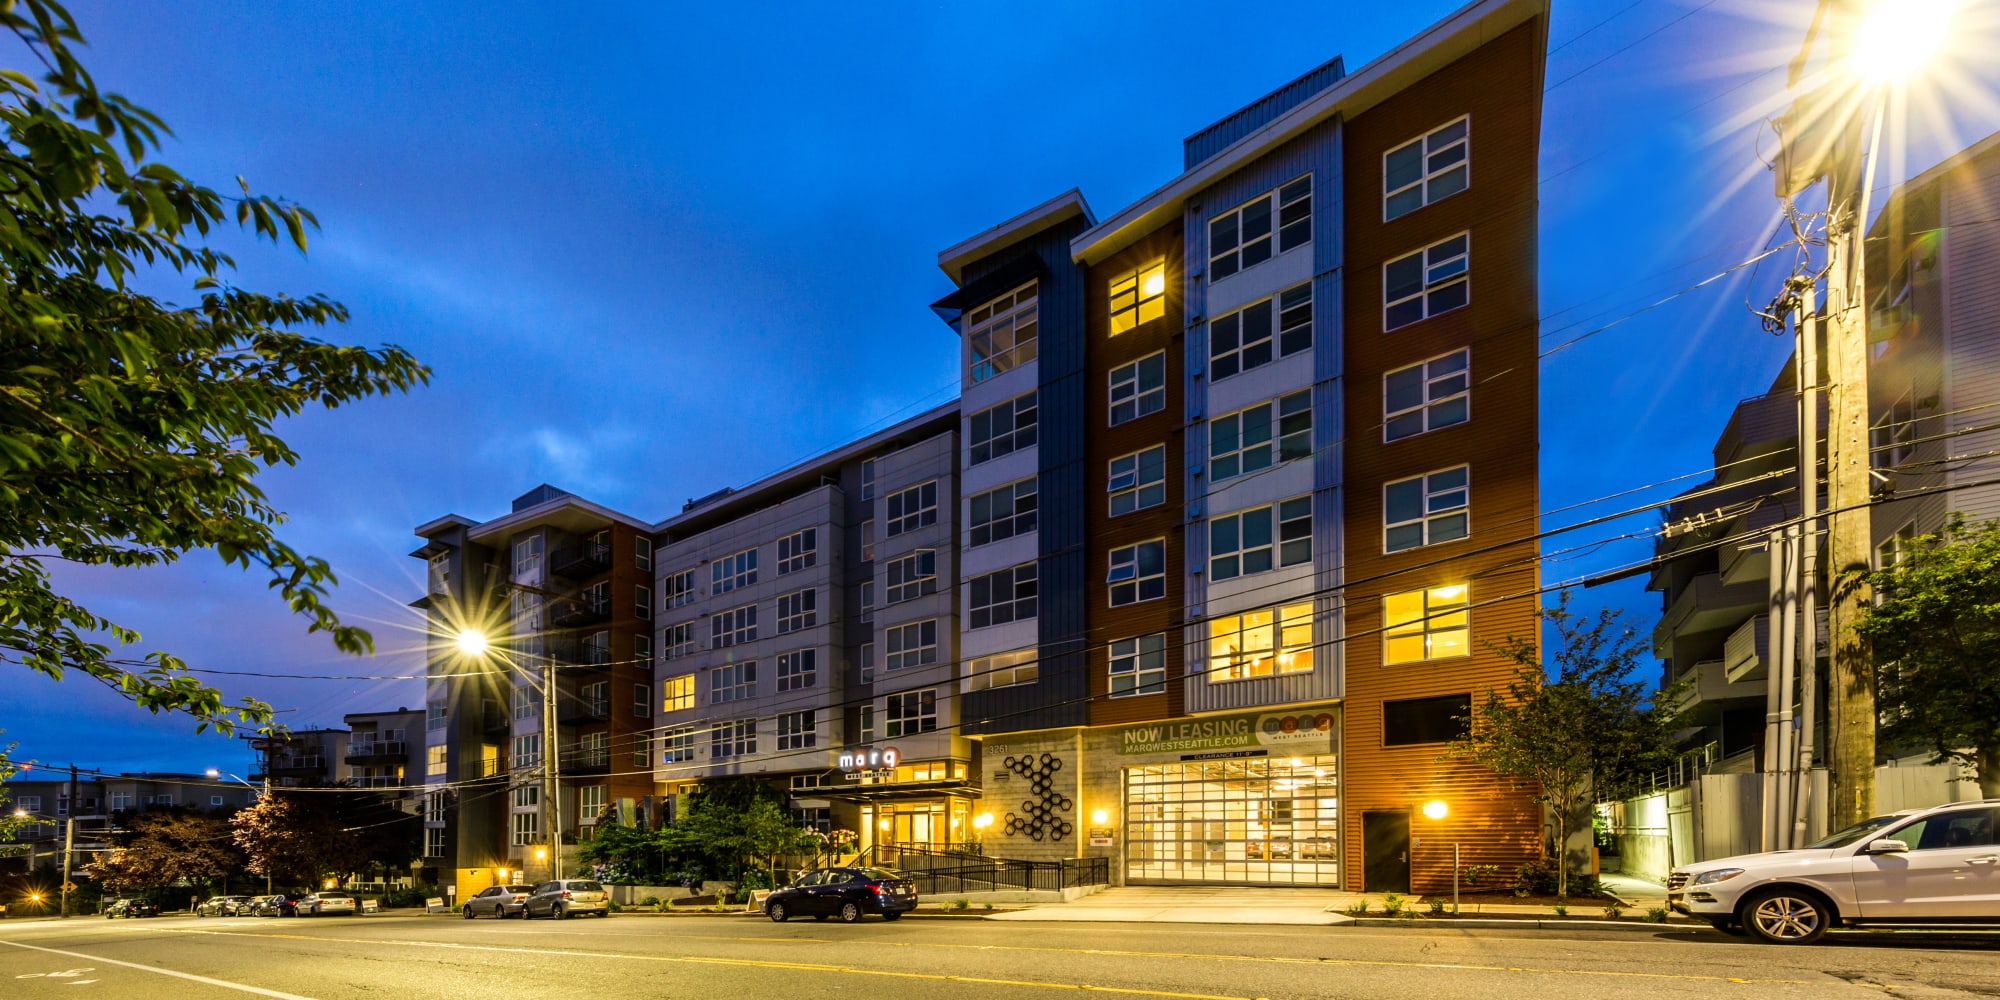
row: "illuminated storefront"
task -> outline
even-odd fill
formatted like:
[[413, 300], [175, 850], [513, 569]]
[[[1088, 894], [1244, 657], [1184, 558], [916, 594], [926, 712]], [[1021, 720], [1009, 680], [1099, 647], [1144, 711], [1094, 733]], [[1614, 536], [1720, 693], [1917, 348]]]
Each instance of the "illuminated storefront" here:
[[1338, 885], [1338, 804], [1336, 755], [1326, 754], [1294, 758], [1251, 757], [1148, 765], [1124, 768], [1127, 882], [1186, 882], [1297, 885]]

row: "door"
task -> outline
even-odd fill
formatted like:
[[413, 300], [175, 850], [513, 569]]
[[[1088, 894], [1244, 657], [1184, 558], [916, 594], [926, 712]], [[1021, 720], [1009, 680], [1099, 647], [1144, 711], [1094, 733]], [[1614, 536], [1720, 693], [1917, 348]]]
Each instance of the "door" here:
[[1996, 824], [2000, 824], [2000, 809], [1984, 806], [1937, 813], [1886, 834], [1888, 839], [1900, 840], [1912, 848], [1906, 853], [1858, 854], [1852, 860], [1853, 883], [1861, 918], [1911, 920], [2000, 919], [2000, 834], [1996, 834]]
[[1409, 817], [1406, 811], [1363, 813], [1364, 871], [1363, 891], [1408, 893], [1410, 884], [1409, 846]]

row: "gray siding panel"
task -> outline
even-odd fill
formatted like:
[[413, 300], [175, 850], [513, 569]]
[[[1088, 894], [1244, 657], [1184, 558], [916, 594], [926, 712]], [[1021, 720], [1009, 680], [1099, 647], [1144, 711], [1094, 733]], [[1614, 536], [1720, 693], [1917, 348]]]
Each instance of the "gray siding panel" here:
[[[1993, 421], [1991, 409], [1965, 412], [1969, 408], [2000, 403], [2000, 272], [1993, 263], [2000, 260], [2000, 229], [1986, 224], [2000, 205], [2000, 172], [1993, 169], [2000, 159], [1992, 158], [1949, 179], [1944, 187], [1942, 267], [1944, 275], [1945, 331], [1945, 406], [1948, 430], [1956, 431]], [[1981, 486], [1953, 490], [1949, 505], [1975, 521], [2000, 517], [2000, 486]], [[1979, 454], [2000, 448], [2000, 432], [1988, 431], [1947, 438], [1949, 454]], [[1953, 485], [1993, 478], [1990, 464], [1975, 463], [1949, 476]]]
[[1343, 78], [1345, 74], [1343, 57], [1336, 57], [1245, 107], [1184, 140], [1184, 169], [1191, 169]]

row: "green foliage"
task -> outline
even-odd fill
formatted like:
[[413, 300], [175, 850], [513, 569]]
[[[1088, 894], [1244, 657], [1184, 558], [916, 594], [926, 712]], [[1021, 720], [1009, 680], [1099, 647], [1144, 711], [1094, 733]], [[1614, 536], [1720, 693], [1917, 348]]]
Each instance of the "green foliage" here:
[[1669, 911], [1663, 907], [1647, 908], [1645, 918], [1647, 922], [1656, 923], [1663, 923], [1667, 922]]
[[[737, 779], [704, 783], [688, 797], [689, 807], [661, 837], [669, 853], [705, 857], [719, 874], [747, 880], [752, 862], [762, 862], [763, 871], [754, 876], [763, 888], [775, 883], [775, 858], [782, 854], [801, 853], [810, 849], [806, 834], [783, 804], [783, 793], [761, 782]], [[772, 881], [765, 881], [763, 872], [771, 872]]]
[[379, 905], [385, 909], [426, 907], [428, 898], [442, 896], [438, 887], [431, 885], [415, 885], [410, 887], [389, 889], [379, 896]]
[[1621, 918], [1625, 908], [1620, 904], [1614, 902], [1604, 906], [1602, 911], [1605, 918], [1609, 920], [1617, 920]]
[[1386, 915], [1394, 916], [1401, 912], [1405, 898], [1399, 894], [1391, 892], [1384, 895], [1383, 904], [1383, 909]]
[[[1535, 639], [1512, 636], [1490, 647], [1515, 663], [1515, 676], [1504, 692], [1489, 690], [1484, 700], [1474, 703], [1467, 736], [1449, 745], [1446, 757], [1472, 760], [1535, 791], [1537, 800], [1548, 804], [1557, 817], [1557, 850], [1564, 850], [1572, 824], [1592, 798], [1615, 799], [1672, 760], [1679, 713], [1672, 710], [1679, 688], [1665, 689], [1649, 697], [1645, 684], [1634, 679], [1649, 648], [1636, 629], [1624, 623], [1618, 613], [1606, 608], [1595, 620], [1570, 612], [1568, 595], [1541, 615], [1557, 641], [1553, 651], [1544, 651]], [[1557, 865], [1557, 895], [1567, 895], [1567, 872]]]
[[1993, 668], [2000, 659], [2000, 521], [1967, 524], [1962, 514], [1953, 514], [1941, 533], [1915, 538], [1904, 558], [1867, 576], [1877, 600], [1854, 626], [1871, 643], [1877, 668], [1877, 707], [1885, 743], [1928, 750], [1935, 763], [1954, 762], [1974, 770], [1983, 796], [2000, 798], [2000, 672]]
[[1428, 899], [1427, 903], [1430, 915], [1435, 916], [1439, 916], [1444, 914], [1448, 905], [1445, 900], [1441, 898]]
[[20, 850], [20, 845], [10, 843], [16, 831], [31, 820], [13, 817], [14, 810], [8, 797], [5, 783], [17, 773], [18, 767], [11, 760], [11, 753], [18, 746], [14, 742], [0, 747], [0, 845], [0, 855], [10, 854]]
[[967, 910], [971, 907], [969, 900], [959, 898], [951, 901], [948, 908], [954, 912], [962, 912]]
[[1461, 880], [1465, 886], [1477, 886], [1487, 880], [1497, 877], [1500, 871], [1499, 866], [1490, 864], [1466, 866], [1462, 871]]
[[1344, 908], [1344, 912], [1348, 915], [1358, 917], [1367, 914], [1369, 909], [1369, 902], [1365, 899], [1359, 899]]
[[[297, 552], [275, 536], [283, 517], [255, 482], [260, 469], [299, 460], [274, 427], [286, 417], [403, 391], [429, 379], [429, 370], [400, 348], [369, 349], [331, 344], [298, 331], [344, 322], [348, 312], [331, 299], [256, 293], [227, 283], [234, 260], [206, 245], [212, 229], [230, 224], [304, 252], [314, 216], [298, 206], [249, 191], [226, 197], [148, 158], [170, 130], [158, 117], [118, 95], [102, 93], [74, 54], [84, 43], [75, 21], [55, 0], [22, 0], [0, 6], [0, 24], [22, 41], [44, 75], [0, 69], [0, 457], [0, 647], [8, 658], [54, 680], [73, 670], [107, 685], [150, 712], [184, 712], [201, 729], [270, 724], [270, 708], [251, 698], [229, 706], [221, 693], [191, 677], [183, 660], [159, 649], [134, 658], [113, 649], [139, 643], [141, 636], [58, 592], [49, 563], [133, 567], [171, 564], [190, 552], [209, 550], [227, 564], [264, 571], [281, 601], [344, 652], [372, 651], [369, 633], [342, 623], [324, 601], [336, 578], [325, 561]], [[180, 306], [133, 290], [134, 277], [185, 282], [194, 302]]]
[[1558, 917], [1566, 917], [1568, 914], [1568, 907], [1563, 904], [1556, 904], [1551, 907], [1554, 915]]

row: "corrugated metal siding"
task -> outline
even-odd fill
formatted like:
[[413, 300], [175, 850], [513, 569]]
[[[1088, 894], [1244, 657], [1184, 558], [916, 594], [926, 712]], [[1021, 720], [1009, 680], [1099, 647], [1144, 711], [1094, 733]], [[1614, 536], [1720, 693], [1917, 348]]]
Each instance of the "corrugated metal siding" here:
[[[1962, 412], [1969, 408], [2000, 402], [2000, 271], [1993, 262], [2000, 259], [2000, 229], [1988, 224], [2000, 206], [2000, 173], [1988, 161], [1980, 170], [1955, 173], [1944, 184], [1942, 267], [1944, 275], [1945, 347], [1945, 406], [1950, 431], [1994, 422], [1991, 409]], [[1954, 489], [1950, 499], [1951, 509], [1965, 512], [1973, 521], [2000, 517], [2000, 485]], [[2000, 448], [2000, 431], [1987, 431], [1946, 439], [1951, 454], [1977, 454]], [[1976, 463], [1948, 474], [1953, 485], [1993, 478], [1992, 466]]]
[[1191, 169], [1344, 77], [1345, 73], [1343, 57], [1336, 57], [1247, 106], [1184, 140], [1184, 169]]

